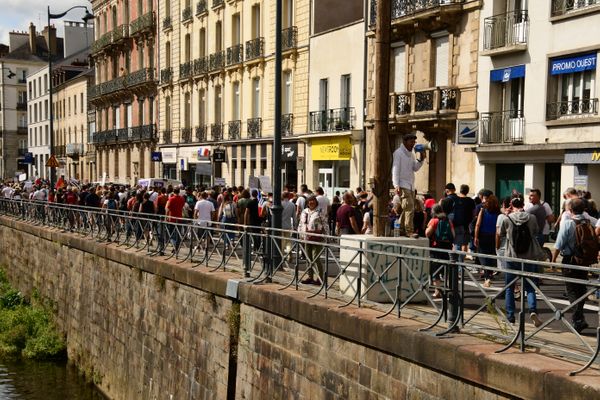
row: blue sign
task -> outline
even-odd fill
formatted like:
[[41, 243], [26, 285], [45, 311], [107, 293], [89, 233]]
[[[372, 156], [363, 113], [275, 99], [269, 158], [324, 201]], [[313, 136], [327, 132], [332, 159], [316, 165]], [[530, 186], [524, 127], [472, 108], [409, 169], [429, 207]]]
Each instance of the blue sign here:
[[161, 162], [162, 160], [162, 152], [152, 152], [151, 155], [151, 161], [156, 162]]
[[550, 71], [552, 75], [566, 74], [596, 69], [596, 61], [597, 57], [596, 52], [592, 54], [582, 55], [580, 56], [556, 59], [551, 60]]
[[35, 164], [33, 153], [29, 152], [26, 152], [24, 156], [24, 158], [23, 163], [30, 164]]
[[525, 65], [520, 65], [511, 67], [503, 68], [490, 71], [490, 80], [493, 82], [507, 82], [512, 79], [521, 78], [525, 76]]

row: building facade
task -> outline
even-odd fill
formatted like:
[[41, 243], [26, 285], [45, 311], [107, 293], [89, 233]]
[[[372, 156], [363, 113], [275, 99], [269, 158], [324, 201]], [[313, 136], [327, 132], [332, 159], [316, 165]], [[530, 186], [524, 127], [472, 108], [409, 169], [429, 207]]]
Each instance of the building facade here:
[[309, 0], [283, 0], [282, 126], [283, 146], [281, 166], [272, 166], [274, 123], [274, 102], [275, 1], [201, 0], [195, 3], [183, 0], [161, 0], [159, 4], [160, 46], [159, 56], [160, 72], [159, 128], [161, 137], [163, 176], [180, 179], [186, 184], [211, 184], [219, 177], [229, 185], [248, 185], [250, 176], [271, 176], [274, 170], [282, 174], [284, 183], [295, 185], [304, 180], [304, 145], [297, 139], [299, 135], [307, 132], [309, 10]]
[[156, 150], [157, 140], [156, 119], [157, 77], [155, 68], [156, 62], [156, 3], [152, 0], [115, 0], [105, 1], [93, 0], [92, 6], [95, 17], [95, 41], [91, 49], [95, 70], [95, 84], [88, 91], [89, 107], [95, 112], [95, 116], [88, 119], [93, 130], [91, 134], [96, 152], [96, 178], [111, 182], [135, 184], [139, 178], [158, 176], [158, 163], [152, 161], [152, 153]]
[[40, 177], [45, 179], [49, 179], [49, 169], [45, 167], [46, 163], [50, 157], [49, 104], [48, 77], [48, 69], [47, 66], [27, 76], [27, 97], [28, 119], [28, 139], [27, 144], [28, 152], [32, 153], [33, 157], [33, 164], [30, 164], [28, 173], [30, 177]]
[[331, 199], [336, 191], [342, 192], [364, 185], [364, 139], [363, 130], [365, 51], [364, 1], [359, 0], [313, 0], [311, 10], [310, 66], [309, 71], [309, 132], [301, 138], [306, 144], [306, 182], [312, 189], [320, 185]]
[[[428, 192], [437, 197], [441, 196], [446, 183], [452, 181], [457, 184], [466, 183], [473, 187], [475, 180], [475, 159], [471, 153], [464, 152], [467, 147], [456, 140], [457, 123], [464, 121], [477, 121], [477, 84], [479, 25], [480, 9], [484, 1], [472, 0], [459, 0], [413, 1], [392, 0], [390, 60], [389, 130], [391, 149], [376, 149], [370, 144], [371, 130], [367, 132], [368, 159], [372, 158], [372, 152], [393, 150], [400, 146], [402, 134], [417, 130], [418, 142], [435, 141], [438, 146], [438, 152], [429, 152], [426, 165], [416, 174], [415, 188], [420, 192]], [[376, 67], [374, 39], [376, 17], [376, 0], [371, 0], [370, 5], [370, 34], [367, 69], [367, 120], [372, 122], [374, 107], [374, 87]], [[367, 176], [374, 176], [367, 163]]]
[[597, 134], [599, 130], [598, 101], [599, 86], [596, 77], [597, 56], [600, 46], [596, 38], [600, 32], [600, 6], [594, 1], [567, 1], [557, 0], [539, 1], [496, 0], [486, 2], [482, 11], [481, 28], [483, 33], [480, 39], [481, 52], [479, 76], [480, 88], [478, 102], [480, 106], [480, 144], [473, 148], [478, 160], [477, 175], [478, 185], [494, 188], [501, 197], [514, 189], [523, 192], [530, 188], [540, 188], [545, 199], [558, 211], [561, 192], [571, 186], [596, 193], [600, 192], [600, 160]]

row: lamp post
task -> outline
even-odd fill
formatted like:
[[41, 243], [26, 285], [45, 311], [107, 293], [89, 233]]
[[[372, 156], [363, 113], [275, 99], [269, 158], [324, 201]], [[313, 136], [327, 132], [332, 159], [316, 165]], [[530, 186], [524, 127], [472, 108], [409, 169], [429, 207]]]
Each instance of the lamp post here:
[[[5, 92], [6, 88], [4, 75], [2, 75], [2, 101], [1, 105], [2, 109], [2, 135], [1, 139], [2, 149], [2, 155], [1, 153], [2, 158], [0, 178], [5, 179], [5, 161], [6, 157], [5, 150], [5, 134], [6, 136], [5, 127], [5, 114], [6, 110], [5, 97]], [[8, 70], [8, 74], [7, 75], [8, 79], [12, 79], [16, 74], [10, 70], [10, 68], [2, 66], [0, 67], [0, 71]]]
[[[52, 74], [52, 53], [50, 43], [47, 43], [48, 49], [48, 77], [49, 99], [49, 119], [50, 141], [49, 145], [50, 149], [50, 156], [53, 157], [54, 143], [53, 116], [53, 97]], [[50, 23], [51, 19], [59, 19], [65, 16], [69, 12], [74, 9], [80, 8], [85, 10], [85, 14], [82, 19], [87, 26], [87, 21], [94, 18], [86, 6], [74, 6], [62, 13], [54, 14], [50, 12], [50, 8], [48, 5], [47, 10], [47, 20], [48, 22], [47, 27], [50, 31]], [[55, 181], [56, 167], [50, 167], [50, 187], [53, 187]]]

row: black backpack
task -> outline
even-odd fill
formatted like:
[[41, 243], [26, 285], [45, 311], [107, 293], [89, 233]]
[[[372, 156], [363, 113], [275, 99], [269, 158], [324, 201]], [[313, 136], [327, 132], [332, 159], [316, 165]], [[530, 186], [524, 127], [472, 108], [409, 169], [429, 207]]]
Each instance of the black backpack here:
[[531, 246], [533, 239], [526, 220], [523, 224], [516, 224], [514, 220], [508, 216], [508, 220], [513, 224], [512, 236], [510, 237], [510, 241], [512, 244], [518, 256], [524, 254], [528, 252]]

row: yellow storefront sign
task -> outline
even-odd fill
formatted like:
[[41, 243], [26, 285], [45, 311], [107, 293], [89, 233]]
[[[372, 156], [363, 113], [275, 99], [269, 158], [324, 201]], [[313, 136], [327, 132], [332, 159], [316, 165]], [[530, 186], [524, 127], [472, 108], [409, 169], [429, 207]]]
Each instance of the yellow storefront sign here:
[[600, 152], [596, 151], [595, 150], [592, 154], [592, 161], [600, 161]]
[[328, 137], [326, 138], [317, 138], [312, 140], [312, 159], [315, 161], [340, 160], [350, 160], [352, 156], [352, 145], [349, 137], [332, 138]]

